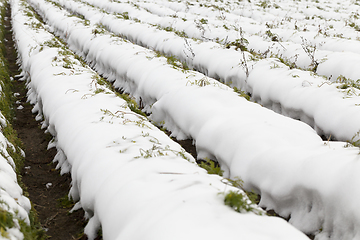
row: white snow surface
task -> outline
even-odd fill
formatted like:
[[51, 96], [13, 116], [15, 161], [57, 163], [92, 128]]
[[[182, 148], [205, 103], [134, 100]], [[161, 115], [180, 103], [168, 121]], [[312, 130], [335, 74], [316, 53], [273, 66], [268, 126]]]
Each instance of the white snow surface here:
[[[78, 202], [74, 209], [82, 207], [90, 221], [84, 230], [90, 239], [94, 239], [98, 228], [102, 228], [103, 239], [200, 239], [238, 238], [245, 239], [309, 239], [281, 218], [255, 215], [264, 211], [253, 204], [253, 211], [237, 213], [223, 203], [225, 194], [231, 190], [244, 195], [243, 191], [227, 184], [227, 180], [219, 176], [207, 174], [205, 170], [197, 166], [194, 159], [177, 144], [145, 118], [131, 111], [124, 100], [107, 88], [98, 83], [99, 76], [89, 68], [83, 65], [60, 44], [44, 27], [32, 28], [40, 23], [28, 14], [25, 2], [21, 0], [11, 0], [14, 37], [17, 44], [23, 79], [27, 81], [29, 102], [35, 104], [33, 112], [38, 112], [38, 119], [43, 119], [43, 126], [55, 137], [48, 147], [56, 147], [58, 152], [55, 158], [62, 173], [70, 172], [72, 179], [71, 197]], [[46, 8], [49, 14], [59, 18], [54, 8], [44, 1], [39, 1], [39, 8]], [[66, 17], [56, 19], [60, 23], [68, 24]], [[68, 26], [69, 36], [74, 30]], [[78, 31], [83, 34], [81, 26]]]
[[[218, 79], [231, 86], [251, 94], [253, 100], [281, 114], [303, 121], [313, 127], [319, 134], [338, 140], [347, 141], [359, 139], [358, 133], [360, 129], [359, 89], [353, 88], [341, 89], [342, 81], [335, 82], [338, 77], [343, 76], [355, 80], [360, 79], [360, 72], [357, 65], [360, 60], [360, 54], [356, 51], [360, 46], [355, 40], [350, 40], [327, 38], [323, 36], [316, 36], [317, 41], [313, 43], [306, 38], [307, 45], [315, 44], [328, 45], [315, 53], [319, 63], [317, 73], [326, 77], [317, 76], [310, 72], [290, 68], [276, 59], [269, 58], [257, 60], [246, 51], [246, 56], [249, 72], [247, 77], [243, 67], [239, 63], [242, 57], [241, 53], [234, 49], [225, 49], [223, 42], [217, 43], [213, 41], [200, 41], [178, 36], [173, 32], [169, 32], [158, 29], [157, 21], [161, 4], [151, 4], [151, 10], [155, 12], [151, 18], [149, 12], [139, 15], [146, 19], [139, 18], [145, 22], [136, 22], [131, 19], [120, 21], [118, 16], [102, 12], [97, 8], [78, 2], [59, 0], [68, 9], [84, 16], [93, 24], [101, 24], [111, 31], [137, 44], [160, 52], [169, 56], [175, 56], [192, 68], [202, 72], [208, 76]], [[259, 36], [265, 35], [266, 29], [256, 35], [246, 36], [249, 41], [248, 49], [254, 49], [262, 55], [269, 55], [278, 56], [304, 69], [308, 68], [311, 64], [311, 60], [303, 49], [301, 37], [305, 37], [304, 33], [296, 33], [297, 37], [291, 42], [272, 42]], [[130, 17], [137, 18], [139, 9], [132, 5], [133, 11], [128, 11], [131, 4], [91, 0], [87, 1], [108, 11], [122, 13], [126, 12]], [[198, 28], [188, 28], [189, 21], [174, 21], [169, 25], [160, 25], [164, 27], [171, 27], [178, 31], [183, 31], [190, 37], [196, 37], [202, 39]], [[236, 40], [239, 36], [238, 31], [233, 30], [226, 33], [228, 43]], [[248, 24], [242, 22], [242, 26], [247, 34], [254, 22], [250, 20]], [[214, 35], [214, 31], [219, 34], [218, 38], [225, 35], [216, 27], [208, 31]], [[346, 46], [353, 43], [355, 51], [351, 52]], [[210, 21], [217, 17], [216, 12], [207, 18]], [[329, 117], [336, 119], [329, 124]], [[165, 11], [168, 17], [172, 11]], [[148, 5], [144, 3], [145, 9], [149, 10]], [[331, 45], [332, 40], [337, 42]]]
[[[239, 177], [244, 180], [244, 187], [261, 194], [261, 205], [269, 209], [273, 209], [281, 215], [290, 218], [290, 223], [306, 233], [316, 234], [316, 239], [360, 239], [360, 216], [357, 206], [360, 193], [357, 187], [360, 181], [359, 173], [359, 148], [351, 147], [344, 142], [322, 141], [315, 131], [306, 124], [275, 113], [257, 104], [249, 102], [239, 96], [230, 88], [197, 72], [182, 70], [167, 64], [166, 58], [158, 58], [156, 52], [136, 45], [104, 30], [93, 24], [89, 24], [77, 18], [68, 16], [69, 13], [42, 0], [30, 0], [54, 32], [65, 39], [71, 48], [79, 54], [98, 71], [112, 81], [114, 86], [120, 88], [129, 93], [142, 103], [155, 122], [162, 123], [177, 139], [193, 138], [200, 158], [207, 157], [218, 161], [228, 177]], [[253, 67], [260, 70], [250, 74], [246, 82], [256, 82], [253, 92], [255, 96], [259, 93], [260, 99], [276, 99], [269, 103], [273, 109], [281, 109], [280, 100], [287, 96], [286, 103], [292, 101], [295, 105], [304, 102], [304, 106], [316, 114], [325, 111], [316, 118], [302, 114], [303, 109], [285, 109], [310, 124], [314, 121], [320, 122], [324, 127], [320, 128], [313, 124], [318, 132], [324, 131], [326, 126], [341, 126], [343, 119], [356, 119], [351, 112], [356, 106], [357, 96], [349, 97], [350, 110], [344, 109], [337, 115], [329, 115], [332, 109], [340, 109], [343, 93], [332, 84], [315, 82], [322, 77], [313, 77], [311, 73], [298, 70], [290, 71], [274, 64], [280, 64], [276, 60], [266, 59]], [[134, 8], [131, 4], [112, 2], [112, 8], [129, 14], [136, 13], [137, 18], [143, 17], [149, 20], [166, 21], [166, 18], [153, 15], [147, 11]], [[311, 99], [310, 95], [317, 96], [319, 88], [325, 90], [323, 97], [327, 100], [327, 106], [317, 102], [320, 98]], [[285, 80], [283, 76], [290, 75], [292, 79], [297, 79], [292, 74], [299, 75], [301, 86]], [[347, 132], [346, 126], [355, 126], [359, 122], [354, 120], [353, 124], [346, 122], [340, 132]], [[265, 76], [252, 77], [255, 73], [260, 75], [263, 70], [269, 77], [268, 81], [261, 81]], [[302, 92], [302, 100], [290, 98], [298, 91]], [[285, 86], [271, 84], [277, 79], [284, 82]], [[355, 128], [347, 133], [350, 138], [359, 130]], [[106, 1], [100, 1], [104, 4], [111, 4]], [[119, 25], [124, 20], [119, 18]], [[306, 76], [312, 77], [310, 82]]]
[[[7, 147], [13, 148], [14, 146], [6, 139], [0, 130], [0, 150], [2, 154], [0, 156], [0, 211], [5, 211], [10, 213], [13, 217], [14, 227], [7, 229], [3, 229], [8, 235], [6, 239], [18, 240], [22, 240], [24, 238], [23, 234], [20, 230], [18, 219], [24, 220], [28, 224], [30, 224], [29, 218], [28, 214], [31, 208], [30, 202], [28, 198], [23, 195], [23, 190], [19, 185], [17, 180], [17, 176], [15, 170], [15, 165], [13, 160], [7, 151]], [[1, 113], [1, 117], [3, 121], [6, 121]], [[5, 239], [0, 235], [0, 239]], [[5, 126], [3, 124], [1, 128]]]

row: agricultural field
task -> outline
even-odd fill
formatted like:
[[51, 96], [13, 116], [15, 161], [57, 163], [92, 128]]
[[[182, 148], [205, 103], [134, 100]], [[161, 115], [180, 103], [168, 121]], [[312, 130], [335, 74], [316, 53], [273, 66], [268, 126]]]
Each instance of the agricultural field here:
[[[0, 239], [30, 239], [27, 226], [32, 225], [31, 201], [22, 190], [19, 170], [24, 154], [10, 127], [12, 94], [7, 88], [9, 81], [25, 81], [28, 100], [43, 130], [53, 136], [47, 148], [55, 148], [57, 153], [53, 160], [62, 174], [71, 174], [71, 187], [68, 197], [76, 203], [71, 211], [83, 209], [88, 222], [84, 230], [87, 239], [167, 239], [329, 240], [360, 240], [360, 213], [358, 206], [360, 195], [360, 2], [356, 0], [262, 0], [231, 1], [219, 0], [175, 1], [167, 0], [2, 0], [1, 5], [2, 21], [7, 3], [11, 8], [12, 35], [18, 55], [17, 62], [22, 73], [12, 77], [6, 71], [6, 56], [2, 56], [0, 115], [1, 130], [0, 187]], [[190, 154], [183, 142], [192, 142], [197, 154]], [[0, 43], [5, 43], [0, 33]]]

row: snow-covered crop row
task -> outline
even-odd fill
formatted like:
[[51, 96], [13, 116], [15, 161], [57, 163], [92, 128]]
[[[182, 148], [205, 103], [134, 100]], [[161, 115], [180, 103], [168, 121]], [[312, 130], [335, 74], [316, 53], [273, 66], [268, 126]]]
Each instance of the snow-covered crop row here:
[[[292, 69], [275, 59], [252, 60], [245, 60], [252, 57], [248, 52], [242, 59], [247, 61], [248, 77], [244, 68], [244, 64], [240, 64], [243, 55], [234, 49], [226, 49], [220, 44], [212, 42], [201, 42], [181, 37], [174, 33], [158, 29], [154, 26], [129, 20], [119, 20], [119, 16], [104, 13], [88, 5], [75, 1], [58, 1], [64, 6], [71, 11], [84, 16], [94, 24], [101, 24], [116, 34], [122, 36], [131, 41], [148, 48], [153, 49], [169, 56], [175, 56], [191, 68], [197, 69], [209, 76], [219, 79], [229, 85], [245, 91], [251, 94], [254, 100], [262, 105], [286, 116], [301, 120], [316, 129], [318, 134], [344, 141], [356, 141], [360, 138], [356, 135], [360, 129], [360, 121], [359, 100], [360, 90], [344, 83], [333, 83], [321, 77], [315, 75], [311, 72]], [[351, 64], [355, 66], [358, 61], [352, 60]], [[357, 71], [345, 70], [351, 74]], [[326, 69], [337, 69], [331, 66]], [[329, 117], [335, 120], [329, 122]]]
[[[9, 77], [2, 49], [0, 55], [0, 76], [1, 80], [0, 85], [0, 153], [0, 239], [4, 239], [19, 240], [24, 239], [23, 227], [28, 224], [30, 224], [29, 215], [31, 207], [29, 199], [25, 197], [23, 191], [18, 182], [17, 169], [19, 169], [20, 162], [14, 159], [15, 154], [23, 155], [23, 151], [13, 142], [8, 141], [9, 136], [14, 139], [15, 135], [11, 135], [12, 129], [10, 122], [8, 120], [10, 109], [9, 100], [7, 95], [8, 85]], [[4, 24], [6, 1], [0, 1], [0, 12], [1, 16], [0, 27], [0, 44], [4, 44]]]
[[[220, 7], [216, 10], [210, 7], [215, 7], [218, 3], [209, 4], [205, 1], [193, 4], [177, 3], [184, 6], [175, 11], [157, 3], [144, 3], [141, 1], [129, 3], [127, 2], [112, 2], [93, 0], [86, 0], [90, 3], [103, 8], [111, 12], [126, 13], [128, 17], [147, 23], [162, 27], [168, 30], [172, 29], [183, 35], [207, 41], [215, 41], [227, 45], [235, 43], [239, 43], [239, 39], [244, 37], [249, 42], [248, 49], [263, 57], [270, 56], [276, 56], [287, 62], [293, 67], [299, 67], [303, 69], [316, 69], [318, 74], [326, 76], [334, 82], [341, 75], [351, 79], [356, 80], [360, 78], [360, 73], [354, 61], [360, 59], [358, 41], [339, 38], [326, 38], [326, 45], [323, 36], [317, 37], [319, 30], [313, 31], [306, 31], [294, 30], [293, 26], [283, 29], [276, 28], [280, 23], [274, 25], [273, 21], [266, 23], [249, 18], [245, 16], [227, 12]], [[244, 7], [254, 6], [254, 3], [243, 3]], [[257, 9], [248, 9], [248, 12], [257, 12]], [[238, 2], [232, 4], [234, 8], [238, 7]], [[238, 34], [241, 28], [243, 34]], [[352, 32], [357, 32], [352, 28]], [[350, 46], [355, 50], [350, 50]], [[346, 53], [342, 52], [346, 49]]]
[[[5, 118], [1, 112], [0, 115], [0, 156], [0, 239], [7, 239], [18, 240], [24, 239], [24, 234], [22, 233], [20, 221], [24, 222], [26, 224], [30, 224], [28, 213], [29, 214], [31, 207], [29, 199], [23, 195], [23, 191], [18, 183], [16, 170], [18, 166], [16, 166], [14, 160], [9, 153], [9, 151], [16, 151], [15, 146], [5, 137], [3, 132], [9, 123]], [[1, 67], [0, 71], [4, 71], [3, 67]], [[2, 60], [0, 64], [3, 64]]]
[[[103, 239], [200, 239], [238, 238], [255, 239], [309, 239], [281, 218], [262, 216], [263, 210], [250, 202], [243, 191], [230, 185], [228, 180], [216, 175], [208, 175], [204, 169], [197, 166], [193, 158], [163, 132], [153, 125], [144, 117], [131, 111], [127, 102], [115, 94], [98, 75], [80, 61], [37, 20], [24, 0], [12, 0], [12, 11], [13, 27], [21, 64], [23, 79], [27, 81], [29, 101], [34, 104], [34, 111], [38, 111], [38, 119], [43, 118], [43, 125], [54, 137], [54, 141], [49, 144], [56, 147], [58, 151], [55, 160], [63, 173], [70, 172], [72, 177], [71, 197], [78, 202], [74, 208], [83, 207], [89, 220], [85, 232], [91, 240], [95, 238], [97, 230], [101, 225]], [[240, 214], [224, 204], [225, 196], [238, 196], [237, 201], [241, 200], [243, 205], [238, 208]], [[42, 7], [50, 7], [46, 2], [40, 2]]]
[[0, 153], [1, 151], [0, 160], [0, 239], [11, 239], [13, 240], [24, 239], [24, 235], [21, 231], [21, 226], [19, 221], [23, 221], [27, 224], [30, 224], [28, 213], [30, 212], [31, 207], [30, 202], [27, 197], [24, 196], [22, 188], [18, 185], [16, 170], [17, 167], [13, 159], [8, 153], [8, 149], [15, 148], [7, 139], [2, 132], [8, 122], [0, 112], [1, 129], [0, 134]]
[[359, 239], [360, 216], [357, 210], [357, 200], [360, 196], [357, 186], [360, 182], [359, 171], [359, 149], [342, 142], [324, 142], [308, 125], [277, 114], [257, 104], [246, 101], [224, 85], [193, 71], [187, 71], [167, 65], [165, 58], [157, 57], [157, 53], [133, 44], [107, 31], [101, 27], [92, 25], [88, 21], [73, 17], [69, 17], [70, 13], [57, 4], [42, 0], [29, 0], [43, 18], [55, 32], [66, 40], [70, 47], [80, 55], [99, 72], [113, 82], [114, 86], [132, 94], [145, 108], [150, 113], [153, 120], [164, 125], [179, 139], [194, 138], [199, 156], [217, 160], [230, 178], [239, 177], [244, 180], [244, 187], [261, 194], [260, 204], [266, 208], [273, 209], [281, 215], [290, 218], [290, 222], [304, 232], [316, 234], [317, 239]]
[[[335, 51], [342, 51], [346, 50], [359, 53], [360, 50], [356, 47], [360, 38], [358, 31], [360, 22], [358, 11], [360, 7], [353, 1], [335, 1], [331, 2], [325, 1], [310, 2], [306, 1], [296, 1], [291, 2], [287, 1], [254, 1], [250, 3], [246, 1], [238, 2], [227, 2], [217, 1], [210, 3], [207, 1], [180, 2], [158, 1], [151, 1], [143, 2], [133, 2], [133, 8], [141, 8], [156, 15], [163, 17], [173, 17], [172, 23], [181, 19], [183, 21], [197, 21], [204, 19], [216, 28], [223, 28], [227, 31], [217, 29], [215, 32], [224, 31], [219, 40], [225, 40], [224, 36], [228, 36], [228, 40], [234, 40], [239, 37], [230, 32], [233, 30], [238, 30], [243, 27], [244, 33], [247, 37], [254, 37], [254, 42], [257, 43], [256, 36], [271, 43], [275, 39], [286, 42], [290, 41], [301, 44], [302, 42], [300, 35], [312, 44], [318, 44], [319, 49]], [[206, 26], [204, 27], [211, 32], [206, 34], [214, 34], [212, 29]], [[86, 0], [93, 2], [100, 2], [96, 0]], [[209, 36], [208, 39], [215, 38]]]
[[20, 221], [24, 221], [26, 224], [30, 224], [28, 213], [29, 213], [31, 208], [30, 201], [23, 194], [23, 190], [19, 185], [17, 180], [16, 167], [15, 162], [8, 152], [8, 148], [16, 148], [5, 137], [2, 131], [8, 122], [0, 112], [1, 129], [0, 136], [0, 143], [1, 147], [0, 150], [1, 154], [0, 159], [0, 239], [10, 239], [15, 240], [20, 239], [24, 239], [24, 235], [21, 231]]

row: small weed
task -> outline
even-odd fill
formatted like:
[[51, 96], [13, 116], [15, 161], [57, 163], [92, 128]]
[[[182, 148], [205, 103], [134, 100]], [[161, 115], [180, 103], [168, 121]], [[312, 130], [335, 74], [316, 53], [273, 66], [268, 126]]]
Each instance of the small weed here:
[[105, 28], [101, 25], [97, 25], [95, 29], [92, 30], [92, 34], [95, 36], [101, 34], [105, 34], [106, 32]]
[[235, 87], [233, 88], [234, 90], [234, 92], [239, 93], [237, 94], [241, 97], [243, 97], [247, 100], [250, 101], [251, 97], [249, 93], [245, 93], [245, 92]]
[[208, 80], [206, 76], [203, 77], [203, 78], [199, 80], [191, 81], [189, 80], [186, 85], [187, 85], [189, 82], [191, 86], [196, 85], [202, 87], [206, 86], [211, 84], [209, 80]]
[[68, 195], [65, 196], [60, 198], [59, 197], [58, 202], [59, 206], [63, 208], [72, 208], [75, 204], [72, 199], [68, 197]]
[[121, 98], [127, 102], [127, 104], [131, 111], [132, 111], [138, 114], [143, 117], [147, 117], [145, 113], [140, 110], [138, 105], [135, 100], [130, 97], [129, 95], [125, 94], [119, 94], [117, 95], [121, 97]]
[[342, 75], [341, 75], [337, 78], [336, 83], [342, 83], [336, 88], [342, 89], [355, 88], [360, 90], [360, 79], [356, 80], [357, 81], [353, 80], [347, 78]]
[[298, 67], [296, 64], [297, 60], [298, 60], [299, 54], [296, 54], [293, 56], [294, 60], [291, 60], [292, 57], [290, 58], [283, 57], [282, 55], [278, 57], [278, 60], [282, 63], [286, 65], [291, 69], [295, 68], [299, 68]]
[[187, 67], [186, 63], [181, 62], [178, 58], [172, 55], [173, 56], [165, 56], [167, 60], [167, 63], [173, 66], [175, 69], [178, 68], [186, 70], [189, 70], [188, 65]]
[[128, 14], [128, 12], [124, 12], [120, 15], [122, 15], [123, 19], [127, 20], [131, 19], [130, 18]]
[[[360, 137], [359, 139], [360, 133], [360, 129], [352, 138], [351, 140], [347, 141], [347, 144], [343, 147], [349, 147], [351, 146], [360, 147]], [[359, 153], [360, 155], [360, 152]]]
[[46, 46], [50, 48], [61, 48], [64, 46], [55, 38], [50, 39], [52, 40], [48, 40], [42, 43], [41, 46]]
[[8, 234], [6, 231], [6, 230], [11, 228], [14, 227], [14, 222], [13, 215], [7, 211], [6, 211], [1, 208], [0, 209], [0, 236], [7, 238], [9, 238]]
[[270, 69], [273, 69], [280, 68], [280, 65], [279, 65], [274, 62], [272, 66], [270, 66]]
[[207, 24], [208, 22], [208, 20], [203, 18], [198, 21], [202, 24]]
[[265, 9], [265, 8], [269, 8], [271, 6], [270, 1], [266, 0], [262, 0], [264, 1], [260, 1], [257, 5], [262, 8]]
[[247, 196], [243, 193], [235, 191], [230, 191], [225, 195], [224, 200], [225, 205], [229, 206], [230, 207], [236, 211], [240, 213], [248, 212], [252, 212], [254, 209], [253, 204]]
[[166, 147], [161, 147], [163, 146], [157, 144], [153, 144], [152, 148], [148, 149], [145, 150], [141, 148], [139, 149], [140, 155], [141, 156], [136, 156], [135, 159], [142, 158], [146, 158], [144, 159], [156, 157], [169, 156], [170, 153], [175, 154], [173, 155], [181, 157], [184, 159], [188, 161], [190, 161], [190, 160], [186, 155], [186, 154], [185, 150], [178, 151], [176, 150], [170, 149], [170, 146], [168, 145], [164, 146]]
[[279, 38], [277, 34], [272, 33], [270, 29], [266, 31], [265, 34], [272, 40], [270, 41], [279, 42]]
[[200, 163], [198, 164], [200, 167], [205, 169], [208, 173], [209, 174], [216, 174], [220, 176], [223, 176], [223, 170], [221, 170], [220, 166], [214, 161], [206, 158], [205, 160], [200, 161]]
[[247, 39], [243, 38], [239, 38], [241, 39], [236, 39], [235, 41], [228, 43], [224, 46], [227, 48], [231, 48], [229, 47], [234, 46], [236, 51], [237, 50], [240, 49], [241, 51], [245, 51], [249, 50], [247, 48], [248, 43], [249, 43]]
[[315, 58], [315, 54], [317, 49], [317, 46], [312, 44], [307, 40], [302, 37], [301, 36], [302, 42], [302, 44], [301, 45], [306, 54], [308, 55], [311, 61], [310, 70], [314, 72], [316, 72], [317, 68], [319, 64], [319, 61]]

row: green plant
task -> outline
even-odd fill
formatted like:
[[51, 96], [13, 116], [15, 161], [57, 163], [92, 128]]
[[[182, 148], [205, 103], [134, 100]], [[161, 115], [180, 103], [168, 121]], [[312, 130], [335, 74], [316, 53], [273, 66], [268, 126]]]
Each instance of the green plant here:
[[58, 201], [58, 205], [62, 207], [63, 208], [72, 208], [75, 204], [71, 198], [70, 199], [68, 195], [66, 195], [62, 197], [57, 200]]
[[173, 56], [163, 56], [166, 57], [167, 61], [168, 64], [172, 65], [175, 69], [178, 68], [185, 70], [189, 70], [189, 69], [186, 63], [181, 62], [177, 57], [172, 55]]
[[104, 26], [100, 24], [97, 24], [95, 29], [92, 30], [92, 34], [96, 35], [95, 36], [99, 34], [104, 34], [108, 31], [106, 31]]
[[279, 42], [279, 38], [277, 34], [272, 33], [270, 29], [266, 31], [265, 34], [272, 40], [270, 41]]
[[123, 12], [121, 15], [123, 19], [129, 20], [130, 18], [128, 14], [128, 12]]
[[225, 195], [224, 200], [225, 205], [229, 206], [230, 207], [236, 211], [241, 213], [246, 212], [250, 212], [254, 210], [253, 204], [247, 196], [243, 193], [236, 191], [230, 191]]
[[9, 236], [7, 232], [7, 229], [14, 227], [14, 222], [13, 215], [7, 211], [6, 211], [0, 207], [0, 236], [7, 238], [9, 238]]
[[208, 22], [208, 20], [203, 18], [198, 21], [202, 24], [207, 24]]
[[18, 220], [20, 227], [21, 232], [24, 234], [24, 239], [29, 240], [44, 240], [49, 238], [46, 235], [46, 233], [42, 226], [41, 226], [37, 217], [36, 210], [33, 208], [32, 208], [29, 215], [30, 223], [30, 225], [27, 224], [24, 220], [20, 219], [18, 219]]
[[239, 93], [237, 94], [241, 97], [245, 97], [244, 98], [249, 101], [251, 100], [251, 98], [250, 94], [245, 92], [241, 90], [236, 87], [232, 88], [234, 89], [234, 92]]
[[205, 169], [208, 173], [209, 174], [216, 174], [220, 176], [223, 176], [223, 171], [220, 167], [219, 164], [214, 161], [207, 158], [205, 160], [201, 160], [198, 164], [200, 167]]
[[350, 21], [349, 26], [353, 28], [357, 31], [360, 31], [360, 26], [354, 23], [355, 22], [351, 22]]
[[237, 50], [240, 49], [241, 51], [245, 51], [249, 50], [247, 48], [248, 42], [249, 44], [248, 40], [242, 37], [242, 38], [237, 39], [234, 41], [226, 44], [225, 47], [227, 48], [231, 48], [229, 47], [234, 46], [236, 51]]
[[135, 157], [135, 159], [142, 158], [146, 158], [144, 159], [156, 157], [169, 156], [170, 153], [175, 154], [173, 155], [181, 157], [184, 159], [188, 161], [190, 161], [190, 160], [186, 155], [186, 154], [185, 150], [181, 149], [183, 150], [179, 151], [171, 149], [169, 145], [167, 145], [164, 147], [158, 144], [153, 144], [153, 146], [149, 149], [145, 149], [141, 148], [139, 149], [140, 155]]
[[297, 60], [298, 60], [299, 54], [296, 54], [293, 56], [294, 60], [291, 60], [292, 56], [291, 58], [282, 57], [284, 56], [281, 55], [277, 57], [280, 62], [286, 65], [291, 69], [295, 68], [299, 68], [298, 67], [296, 64]]
[[138, 114], [143, 117], [147, 117], [145, 113], [140, 110], [138, 105], [135, 100], [128, 95], [123, 93], [124, 94], [118, 94], [120, 93], [116, 94], [119, 96], [127, 102], [127, 106], [131, 109], [130, 110]]
[[189, 82], [191, 86], [196, 85], [202, 87], [206, 86], [211, 84], [209, 80], [208, 80], [206, 76], [205, 75], [202, 79], [198, 80], [191, 81], [189, 80], [186, 85], [187, 85]]
[[262, 8], [265, 9], [265, 8], [269, 8], [271, 5], [269, 0], [262, 0], [264, 1], [260, 1], [257, 5]]
[[63, 47], [61, 43], [59, 42], [57, 38], [53, 37], [55, 38], [53, 38], [50, 40], [48, 40], [44, 42], [41, 44], [39, 45], [43, 47], [44, 46], [46, 46], [50, 48], [61, 48]]
[[[347, 144], [343, 147], [349, 147], [351, 146], [360, 147], [360, 137], [359, 139], [360, 133], [360, 129], [352, 138], [352, 139], [347, 141]], [[360, 155], [360, 152], [359, 153]]]
[[342, 75], [341, 75], [337, 78], [336, 83], [340, 83], [340, 85], [336, 87], [338, 88], [341, 89], [355, 88], [360, 90], [360, 79], [356, 80], [353, 80], [349, 79]]

